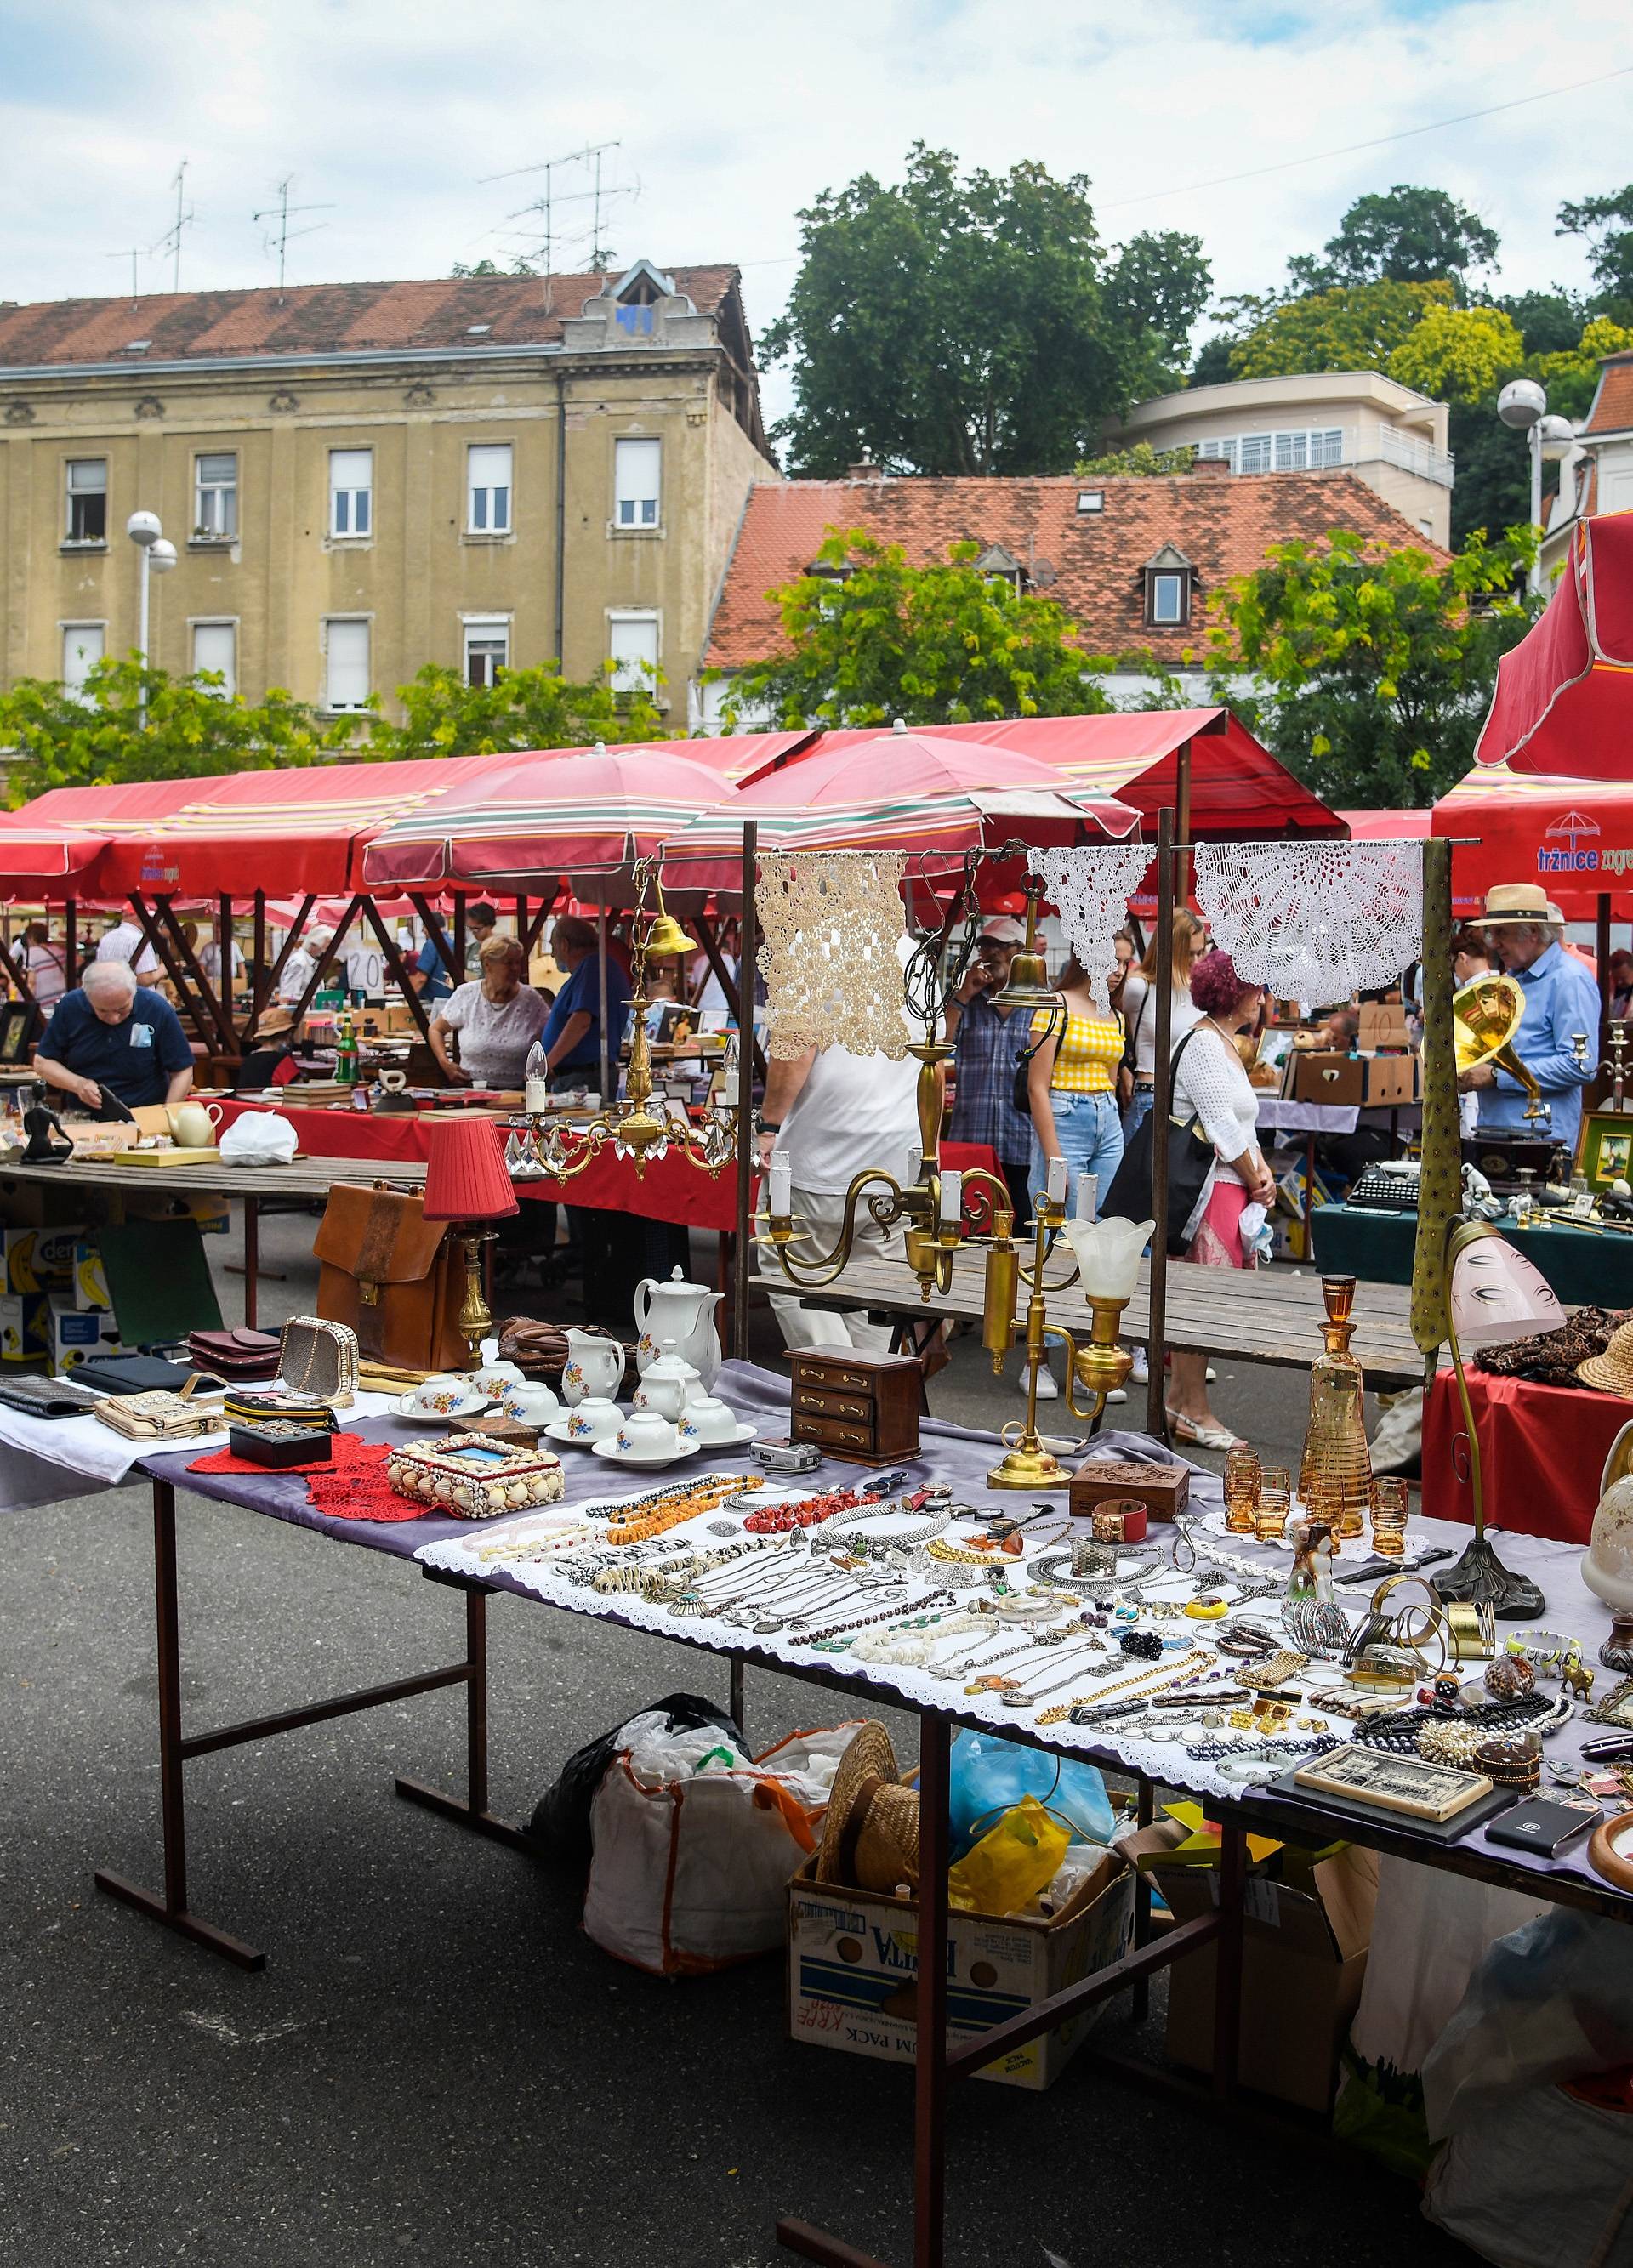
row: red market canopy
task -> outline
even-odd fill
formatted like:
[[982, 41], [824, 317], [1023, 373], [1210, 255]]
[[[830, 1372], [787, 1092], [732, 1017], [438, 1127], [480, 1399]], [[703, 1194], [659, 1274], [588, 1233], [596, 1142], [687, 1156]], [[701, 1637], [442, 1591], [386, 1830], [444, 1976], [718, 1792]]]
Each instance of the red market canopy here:
[[1477, 911], [1488, 890], [1499, 884], [1541, 882], [1568, 920], [1592, 920], [1602, 894], [1609, 895], [1615, 918], [1633, 918], [1633, 777], [1586, 779], [1520, 774], [1504, 765], [1478, 765], [1433, 807], [1433, 833], [1461, 839], [1453, 853], [1454, 895], [1459, 911]]
[[1596, 516], [1580, 523], [1572, 536], [1565, 569], [1541, 617], [1526, 637], [1499, 662], [1496, 692], [1474, 754], [1483, 765], [1504, 765], [1511, 773], [1626, 781], [1633, 769], [1633, 512]]
[[1431, 832], [1431, 812], [1428, 806], [1405, 810], [1370, 809], [1340, 811], [1338, 816], [1348, 826], [1352, 842], [1372, 842], [1425, 839]]

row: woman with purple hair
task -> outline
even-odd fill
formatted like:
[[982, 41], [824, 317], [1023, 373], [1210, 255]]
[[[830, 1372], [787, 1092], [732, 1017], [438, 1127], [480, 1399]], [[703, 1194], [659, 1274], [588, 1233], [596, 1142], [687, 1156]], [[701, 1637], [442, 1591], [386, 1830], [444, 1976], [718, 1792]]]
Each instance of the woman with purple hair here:
[[[1182, 1121], [1194, 1118], [1215, 1149], [1215, 1160], [1186, 1227], [1185, 1260], [1203, 1266], [1243, 1268], [1251, 1265], [1239, 1237], [1241, 1215], [1249, 1203], [1274, 1204], [1275, 1185], [1256, 1139], [1258, 1101], [1236, 1045], [1236, 1035], [1257, 1022], [1264, 998], [1263, 987], [1243, 981], [1226, 952], [1213, 950], [1198, 960], [1190, 976], [1191, 997], [1201, 1018], [1175, 1052], [1172, 1114]], [[1208, 1399], [1205, 1355], [1176, 1350], [1171, 1356], [1170, 1418], [1177, 1440], [1222, 1451], [1238, 1446], [1238, 1437], [1214, 1415]]]

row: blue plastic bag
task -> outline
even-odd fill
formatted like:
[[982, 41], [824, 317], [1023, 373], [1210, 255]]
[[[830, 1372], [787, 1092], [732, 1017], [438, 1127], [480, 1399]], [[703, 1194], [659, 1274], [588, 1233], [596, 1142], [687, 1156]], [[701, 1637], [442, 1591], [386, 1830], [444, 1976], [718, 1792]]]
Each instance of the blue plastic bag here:
[[1110, 1844], [1116, 1823], [1099, 1770], [1076, 1760], [1055, 1757], [989, 1733], [960, 1730], [952, 1741], [950, 1760], [950, 1803], [952, 1859], [961, 1859], [1001, 1815], [1029, 1793], [1071, 1826], [1074, 1840]]

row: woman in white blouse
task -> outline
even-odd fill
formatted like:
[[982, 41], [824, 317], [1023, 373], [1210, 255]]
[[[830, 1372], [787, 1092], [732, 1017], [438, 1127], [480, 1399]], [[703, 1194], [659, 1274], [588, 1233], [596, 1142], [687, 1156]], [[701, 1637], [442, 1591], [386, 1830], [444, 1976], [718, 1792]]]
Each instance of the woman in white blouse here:
[[[1235, 1045], [1235, 1035], [1257, 1021], [1264, 988], [1243, 983], [1227, 954], [1216, 950], [1200, 958], [1191, 974], [1190, 992], [1200, 1019], [1184, 1037], [1174, 1062], [1172, 1115], [1182, 1122], [1194, 1118], [1215, 1149], [1215, 1160], [1187, 1226], [1185, 1260], [1203, 1266], [1244, 1268], [1250, 1264], [1240, 1242], [1240, 1217], [1249, 1203], [1273, 1204], [1275, 1185], [1256, 1139], [1258, 1100]], [[1238, 1437], [1214, 1415], [1208, 1401], [1205, 1355], [1175, 1351], [1171, 1357], [1170, 1418], [1176, 1440], [1221, 1451], [1238, 1446]]]
[[[1155, 936], [1137, 967], [1130, 969], [1124, 979], [1119, 1004], [1134, 1059], [1134, 1090], [1123, 1119], [1124, 1141], [1130, 1139], [1150, 1109], [1153, 1093], [1156, 1010], [1153, 984], [1158, 946]], [[1205, 936], [1202, 923], [1186, 909], [1174, 909], [1171, 973], [1171, 997], [1170, 1048], [1201, 1019], [1190, 994], [1190, 977], [1194, 963], [1204, 950]]]

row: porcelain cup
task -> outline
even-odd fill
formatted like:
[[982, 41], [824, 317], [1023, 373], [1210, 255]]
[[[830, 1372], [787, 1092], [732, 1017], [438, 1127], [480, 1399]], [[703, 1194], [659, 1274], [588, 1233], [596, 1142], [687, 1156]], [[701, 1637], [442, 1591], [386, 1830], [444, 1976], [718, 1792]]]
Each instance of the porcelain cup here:
[[643, 1456], [674, 1455], [681, 1447], [679, 1430], [673, 1421], [652, 1410], [637, 1410], [625, 1418], [617, 1432], [615, 1446], [620, 1453]]
[[495, 1400], [502, 1400], [513, 1387], [526, 1383], [525, 1375], [517, 1365], [507, 1361], [493, 1360], [484, 1364], [480, 1369], [471, 1374], [472, 1381], [481, 1391]]
[[685, 1422], [692, 1430], [700, 1442], [706, 1446], [721, 1446], [735, 1442], [737, 1435], [737, 1421], [728, 1404], [715, 1396], [693, 1400], [685, 1411]]
[[524, 1381], [507, 1387], [503, 1395], [501, 1405], [504, 1415], [521, 1424], [536, 1427], [544, 1425], [559, 1416], [561, 1405], [552, 1388], [543, 1381]]
[[587, 1444], [611, 1435], [618, 1430], [621, 1423], [621, 1413], [614, 1402], [604, 1396], [586, 1396], [570, 1410], [566, 1422], [569, 1438], [574, 1441]]
[[410, 1391], [406, 1400], [414, 1411], [425, 1417], [458, 1415], [467, 1412], [473, 1403], [484, 1398], [471, 1379], [454, 1373], [432, 1375]]

